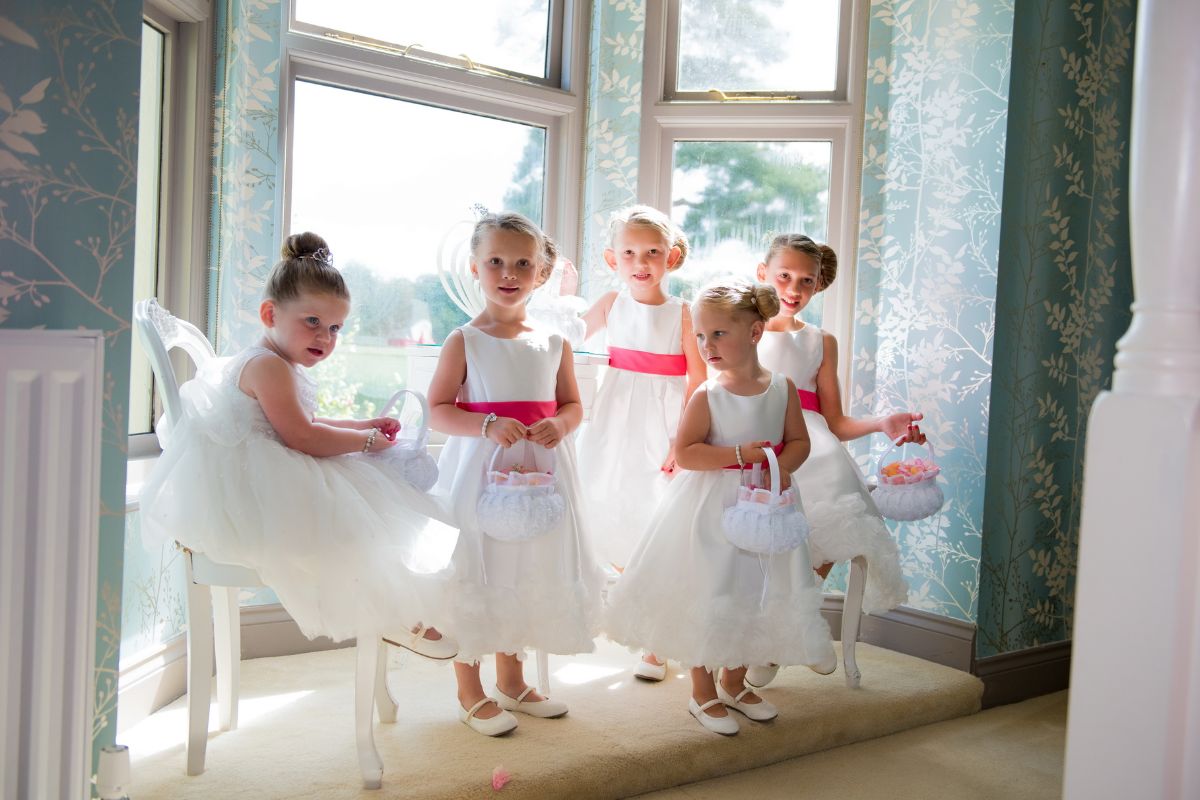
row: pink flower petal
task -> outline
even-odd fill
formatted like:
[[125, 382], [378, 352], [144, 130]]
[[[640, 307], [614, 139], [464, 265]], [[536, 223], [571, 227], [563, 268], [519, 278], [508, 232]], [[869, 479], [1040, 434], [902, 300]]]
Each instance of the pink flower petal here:
[[497, 791], [501, 790], [511, 779], [512, 775], [500, 766], [496, 766], [493, 771], [491, 780], [493, 789]]

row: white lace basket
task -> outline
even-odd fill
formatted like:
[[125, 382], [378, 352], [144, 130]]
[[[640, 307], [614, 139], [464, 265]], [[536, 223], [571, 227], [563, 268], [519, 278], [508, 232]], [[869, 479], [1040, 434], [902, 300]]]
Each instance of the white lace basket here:
[[876, 470], [877, 486], [873, 488], [872, 497], [880, 513], [886, 518], [899, 521], [913, 521], [923, 519], [938, 513], [944, 504], [944, 493], [935, 479], [940, 470], [935, 461], [933, 444], [926, 442], [931, 458], [899, 462], [905, 469], [897, 474], [884, 474], [884, 458], [903, 446], [903, 442], [898, 441], [879, 457]]
[[[502, 455], [508, 452], [508, 448], [497, 447], [489, 465], [483, 490], [477, 504], [477, 515], [482, 531], [495, 539], [503, 541], [525, 541], [547, 533], [559, 525], [565, 513], [565, 502], [558, 490], [557, 479], [553, 472], [555, 462], [554, 451], [525, 441], [522, 460], [503, 469], [499, 468]], [[550, 464], [543, 469], [537, 462], [537, 451], [544, 453]]]
[[415, 436], [401, 439], [391, 448], [371, 454], [371, 456], [389, 461], [399, 468], [406, 482], [423, 492], [429, 491], [436, 484], [439, 474], [436, 460], [428, 453], [427, 447], [430, 430], [428, 425], [430, 413], [426, 399], [421, 393], [406, 389], [402, 389], [393, 394], [382, 410], [380, 416], [387, 416], [398, 407], [400, 402], [405, 395], [413, 396], [420, 404], [421, 416]]
[[746, 470], [739, 471], [743, 482], [738, 488], [736, 503], [723, 511], [722, 522], [727, 540], [738, 548], [760, 555], [774, 555], [795, 549], [807, 540], [810, 528], [807, 518], [797, 507], [794, 488], [780, 491], [781, 476], [776, 454], [768, 446], [765, 450], [770, 472], [771, 489], [761, 488], [762, 469], [760, 463], [753, 466], [749, 485], [745, 482]]

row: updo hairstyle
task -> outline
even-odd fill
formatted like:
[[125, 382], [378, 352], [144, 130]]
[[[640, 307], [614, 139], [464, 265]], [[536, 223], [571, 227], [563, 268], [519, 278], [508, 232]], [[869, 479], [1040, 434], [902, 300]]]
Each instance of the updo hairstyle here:
[[819, 244], [804, 234], [783, 234], [773, 237], [763, 264], [769, 264], [772, 258], [785, 249], [790, 249], [807, 255], [814, 259], [818, 268], [818, 291], [824, 291], [834, 280], [837, 273], [837, 257], [835, 251], [826, 244]]
[[350, 295], [341, 274], [333, 265], [331, 253], [325, 240], [313, 231], [289, 235], [281, 247], [281, 259], [271, 270], [264, 289], [264, 299], [279, 303], [294, 300], [304, 293], [327, 294], [349, 301]]
[[692, 305], [697, 308], [704, 306], [724, 310], [730, 312], [749, 312], [765, 323], [776, 315], [781, 307], [777, 291], [771, 286], [764, 284], [738, 280], [727, 283], [716, 284], [703, 288]]
[[533, 240], [535, 253], [538, 260], [535, 266], [535, 288], [542, 285], [550, 276], [558, 252], [557, 247], [533, 221], [518, 212], [506, 212], [492, 213], [485, 213], [476, 223], [470, 241], [470, 249], [473, 258], [485, 235], [492, 230], [502, 230], [522, 234]]

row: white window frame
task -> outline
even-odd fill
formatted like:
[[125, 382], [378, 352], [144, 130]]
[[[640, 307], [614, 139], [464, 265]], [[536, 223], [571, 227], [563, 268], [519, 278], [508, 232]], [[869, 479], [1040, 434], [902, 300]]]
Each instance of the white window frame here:
[[822, 328], [834, 334], [839, 344], [839, 379], [843, 387], [849, 386], [854, 310], [858, 215], [861, 186], [867, 30], [869, 0], [843, 0], [841, 40], [836, 98], [813, 100], [747, 99], [720, 101], [672, 98], [674, 61], [678, 49], [670, 39], [676, 36], [678, 12], [680, 0], [647, 0], [638, 191], [640, 201], [664, 210], [671, 206], [674, 145], [679, 141], [828, 141], [832, 144], [827, 241], [839, 255], [838, 279], [824, 293]]
[[[156, 298], [175, 315], [205, 329], [207, 314], [207, 261], [209, 221], [208, 204], [211, 192], [212, 66], [212, 25], [210, 0], [145, 0], [143, 19], [165, 34], [162, 144], [159, 200]], [[130, 460], [156, 456], [161, 450], [156, 432], [129, 435], [128, 452]], [[176, 369], [187, 370], [191, 365], [183, 357]], [[156, 411], [160, 405], [155, 391], [152, 406]]]
[[578, 261], [580, 202], [579, 182], [582, 174], [585, 113], [587, 50], [587, 3], [582, 0], [552, 0], [558, 19], [562, 19], [561, 38], [549, 49], [560, 68], [551, 72], [557, 74], [558, 86], [544, 81], [499, 76], [427, 59], [401, 56], [394, 46], [371, 46], [309, 30], [314, 26], [296, 28], [294, 3], [288, 0], [289, 30], [284, 33], [280, 127], [284, 187], [277, 228], [283, 232], [290, 228], [293, 163], [292, 137], [296, 80], [306, 81], [525, 124], [546, 128], [546, 155], [542, 225], [568, 257]]

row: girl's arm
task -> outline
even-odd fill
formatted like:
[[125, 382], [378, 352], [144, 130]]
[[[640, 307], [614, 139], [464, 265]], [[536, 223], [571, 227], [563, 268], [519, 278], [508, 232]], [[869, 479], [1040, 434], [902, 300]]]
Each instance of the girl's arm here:
[[847, 441], [878, 432], [884, 433], [893, 441], [906, 435], [909, 424], [923, 418], [923, 414], [903, 412], [877, 417], [854, 418], [843, 414], [837, 374], [837, 343], [832, 334], [823, 331], [823, 358], [816, 377], [816, 387], [822, 411], [830, 429], [840, 441]]
[[[274, 355], [262, 355], [248, 362], [242, 372], [238, 387], [257, 400], [271, 425], [287, 447], [318, 458], [364, 451], [371, 432], [331, 426], [308, 417], [300, 403], [293, 370], [284, 360]], [[375, 435], [369, 448], [372, 452], [386, 449], [394, 444], [385, 435]]]
[[585, 340], [606, 327], [608, 314], [618, 293], [614, 291], [610, 291], [601, 296], [592, 307], [581, 316], [586, 325]]
[[789, 399], [785, 415], [783, 438], [783, 447], [778, 457], [781, 474], [781, 489], [786, 489], [791, 483], [790, 476], [809, 456], [811, 449], [811, 443], [794, 383], [788, 378]]
[[394, 438], [401, 428], [399, 421], [389, 417], [380, 417], [369, 419], [333, 419], [314, 417], [314, 422], [332, 427], [368, 431], [374, 427], [389, 438]]
[[[699, 353], [693, 329], [690, 311], [686, 304], [682, 308], [682, 349], [687, 365], [686, 385], [683, 405], [684, 409], [697, 388], [707, 379], [707, 367]], [[673, 475], [678, 465], [675, 455], [675, 445], [671, 444], [660, 470], [669, 475]], [[668, 435], [673, 444], [675, 440], [674, 435]]]
[[[460, 330], [451, 331], [443, 345], [436, 369], [430, 384], [427, 397], [430, 407], [430, 424], [433, 429], [455, 436], [480, 436], [483, 422], [487, 415], [480, 412], [467, 411], [456, 406], [459, 392], [467, 377], [467, 368], [464, 337]], [[499, 417], [488, 425], [487, 438], [503, 446], [510, 446], [526, 436], [526, 427], [513, 418]]]
[[547, 448], [552, 448], [578, 427], [582, 420], [583, 411], [573, 367], [573, 352], [564, 338], [562, 346], [562, 354], [556, 381], [556, 400], [558, 408], [554, 417], [539, 420], [529, 427], [527, 437], [530, 440]]

